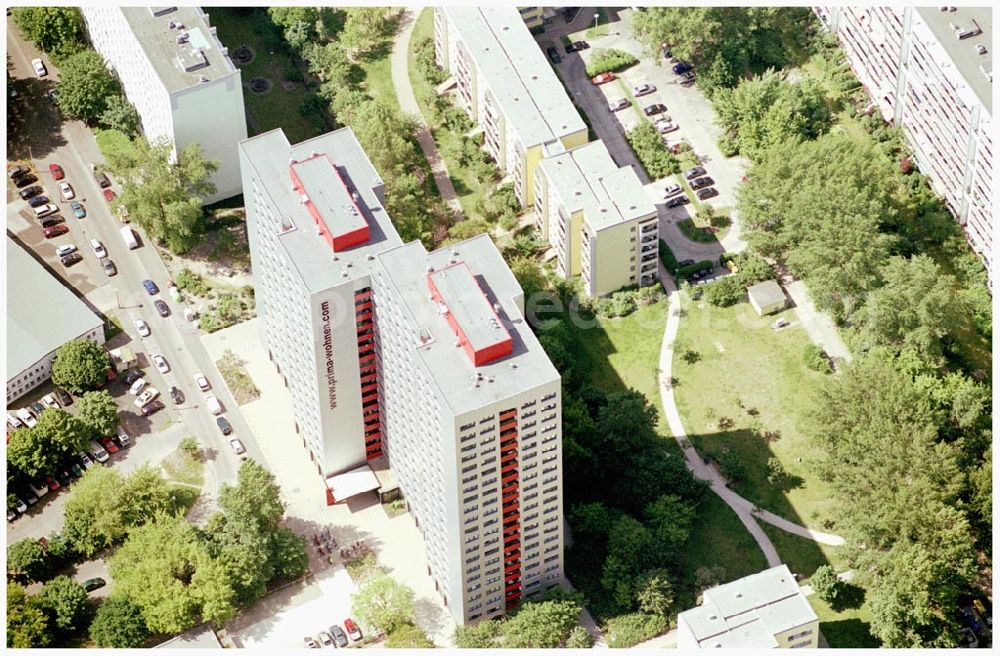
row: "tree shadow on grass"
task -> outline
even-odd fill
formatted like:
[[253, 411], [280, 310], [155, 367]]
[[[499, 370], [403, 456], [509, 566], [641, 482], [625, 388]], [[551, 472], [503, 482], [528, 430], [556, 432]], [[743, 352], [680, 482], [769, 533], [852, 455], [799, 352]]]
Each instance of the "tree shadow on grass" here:
[[881, 646], [879, 642], [871, 633], [869, 623], [857, 618], [837, 620], [838, 621], [821, 622], [820, 629], [830, 645], [839, 648], [876, 648]]
[[856, 609], [861, 607], [865, 600], [865, 591], [860, 587], [849, 582], [841, 582], [841, 584], [836, 598], [828, 602], [832, 610], [839, 613], [849, 609]]

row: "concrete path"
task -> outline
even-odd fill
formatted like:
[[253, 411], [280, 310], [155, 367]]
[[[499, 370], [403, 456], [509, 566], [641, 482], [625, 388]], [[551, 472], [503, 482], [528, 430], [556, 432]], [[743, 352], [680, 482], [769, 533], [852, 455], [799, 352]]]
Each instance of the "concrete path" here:
[[671, 629], [670, 631], [646, 641], [634, 645], [631, 649], [648, 649], [652, 648], [669, 649], [677, 649], [677, 629]]
[[[848, 570], [837, 574], [837, 578], [842, 581], [846, 582], [851, 580], [857, 570]], [[812, 586], [807, 584], [800, 586], [800, 589], [805, 596], [811, 596], [815, 592]]]
[[464, 219], [464, 214], [445, 163], [436, 146], [425, 119], [421, 113], [415, 97], [408, 70], [409, 46], [416, 20], [415, 9], [405, 9], [400, 16], [401, 29], [397, 36], [391, 55], [391, 75], [401, 109], [406, 114], [412, 115], [418, 124], [416, 137], [426, 159], [431, 167], [437, 187], [442, 197], [457, 216], [458, 221]]
[[673, 344], [676, 338], [680, 320], [680, 296], [672, 280], [660, 266], [659, 276], [669, 296], [668, 315], [660, 354], [661, 396], [665, 414], [671, 431], [684, 453], [688, 468], [697, 478], [709, 482], [711, 488], [737, 515], [758, 544], [770, 566], [781, 565], [781, 560], [767, 535], [755, 520], [759, 519], [785, 531], [819, 542], [836, 546], [845, 543], [842, 537], [813, 530], [794, 523], [765, 510], [756, 508], [754, 504], [727, 487], [726, 482], [716, 469], [707, 465], [688, 440], [675, 401], [672, 387], [669, 383], [672, 375]]
[[813, 303], [804, 282], [800, 280], [788, 282], [783, 280], [782, 284], [795, 304], [794, 310], [812, 342], [823, 348], [830, 357], [839, 358], [847, 362], [851, 362], [851, 355], [832, 319], [829, 315], [818, 310]]

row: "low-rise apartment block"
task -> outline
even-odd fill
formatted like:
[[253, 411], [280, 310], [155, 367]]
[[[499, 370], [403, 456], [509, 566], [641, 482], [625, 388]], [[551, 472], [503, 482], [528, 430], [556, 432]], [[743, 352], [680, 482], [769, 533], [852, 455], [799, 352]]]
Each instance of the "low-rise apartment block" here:
[[345, 128], [292, 146], [279, 129], [241, 142], [240, 148], [258, 312], [265, 344], [291, 395], [297, 424], [288, 431], [297, 435], [311, 456], [329, 504], [380, 486], [367, 463], [388, 460], [426, 542], [430, 574], [457, 624], [503, 615], [527, 597], [557, 584], [563, 571], [560, 377], [525, 321], [523, 291], [486, 234], [430, 253], [418, 242], [402, 244], [383, 205], [383, 184], [351, 130]]
[[534, 202], [534, 172], [546, 148], [558, 144], [567, 149], [586, 144], [588, 137], [586, 126], [516, 9], [512, 7], [453, 7], [434, 8], [436, 62], [455, 79], [461, 107], [483, 128], [486, 149], [501, 168], [512, 176], [515, 192], [522, 205], [530, 207]]
[[118, 77], [127, 98], [137, 109], [145, 136], [151, 141], [167, 138], [175, 155], [193, 142], [199, 143], [206, 159], [218, 161], [218, 169], [212, 178], [217, 192], [203, 200], [208, 204], [242, 192], [237, 145], [247, 134], [241, 75], [209, 22], [209, 16], [197, 7], [127, 7], [94, 4], [80, 7], [91, 43]]
[[991, 7], [914, 7], [874, 6], [870, 7], [815, 7], [819, 19], [837, 36], [851, 66], [886, 119], [902, 127], [921, 171], [929, 176], [931, 184], [963, 226], [970, 243], [989, 268], [992, 260], [992, 32]]
[[536, 171], [534, 210], [539, 231], [557, 252], [556, 269], [562, 277], [581, 276], [585, 292], [591, 296], [604, 296], [626, 286], [643, 286], [656, 283], [658, 261], [658, 216], [656, 206], [649, 201], [635, 172], [629, 166], [617, 167], [602, 140], [543, 158]]
[[706, 648], [818, 648], [819, 619], [786, 565], [781, 565], [705, 591], [701, 605], [678, 614], [677, 635], [677, 646], [681, 651]]

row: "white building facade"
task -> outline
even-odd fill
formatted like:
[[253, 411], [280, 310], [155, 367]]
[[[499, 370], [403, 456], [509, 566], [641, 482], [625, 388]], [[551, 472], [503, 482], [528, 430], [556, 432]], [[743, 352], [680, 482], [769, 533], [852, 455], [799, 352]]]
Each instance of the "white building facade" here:
[[886, 120], [902, 127], [919, 166], [964, 229], [971, 246], [991, 269], [993, 220], [992, 211], [992, 9], [988, 7], [912, 7], [874, 6], [870, 7], [815, 7], [815, 11], [827, 28], [837, 36], [851, 66]]
[[382, 204], [382, 183], [349, 128], [291, 146], [279, 129], [242, 142], [240, 148], [257, 303], [264, 341], [291, 394], [298, 435], [326, 484], [327, 503], [342, 501], [340, 481], [372, 460], [387, 458], [426, 541], [430, 574], [457, 624], [505, 614], [528, 596], [557, 584], [563, 574], [560, 377], [523, 318], [523, 293], [492, 242], [486, 235], [429, 254], [418, 241], [402, 245]]
[[220, 164], [212, 179], [217, 192], [203, 200], [209, 204], [242, 192], [237, 143], [248, 136], [241, 75], [209, 22], [209, 16], [197, 7], [120, 7], [96, 4], [80, 7], [91, 43], [118, 77], [127, 98], [137, 109], [145, 136], [152, 142], [164, 138], [172, 145], [174, 156], [194, 141], [201, 145], [203, 156]]

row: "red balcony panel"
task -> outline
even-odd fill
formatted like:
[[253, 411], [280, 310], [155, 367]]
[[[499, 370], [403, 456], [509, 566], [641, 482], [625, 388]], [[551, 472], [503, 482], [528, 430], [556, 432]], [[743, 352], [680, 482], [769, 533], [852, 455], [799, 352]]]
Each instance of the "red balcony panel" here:
[[519, 554], [520, 542], [518, 541], [509, 545], [505, 544], [504, 547], [504, 551], [505, 559], [509, 556], [507, 555], [515, 553]]
[[516, 503], [519, 495], [517, 491], [514, 492], [503, 497], [502, 502], [505, 510], [509, 510], [514, 507], [508, 508], [507, 504], [512, 502]]
[[503, 529], [504, 536], [506, 536], [514, 532], [518, 531], [520, 527], [518, 523], [512, 523], [508, 525], [506, 523]]
[[512, 417], [516, 417], [517, 409], [513, 408], [500, 412], [500, 420], [503, 421], [508, 418]]
[[506, 485], [517, 480], [518, 476], [516, 472], [502, 478], [502, 485]]
[[516, 462], [512, 462], [505, 465], [501, 470], [501, 475], [506, 475], [512, 472], [516, 472], [518, 467]]
[[366, 311], [370, 313], [373, 305], [371, 299], [364, 301], [360, 304], [356, 304], [355, 307], [356, 315]]
[[378, 386], [375, 382], [362, 386], [362, 394], [365, 395], [369, 394], [370, 392], [377, 391]]

